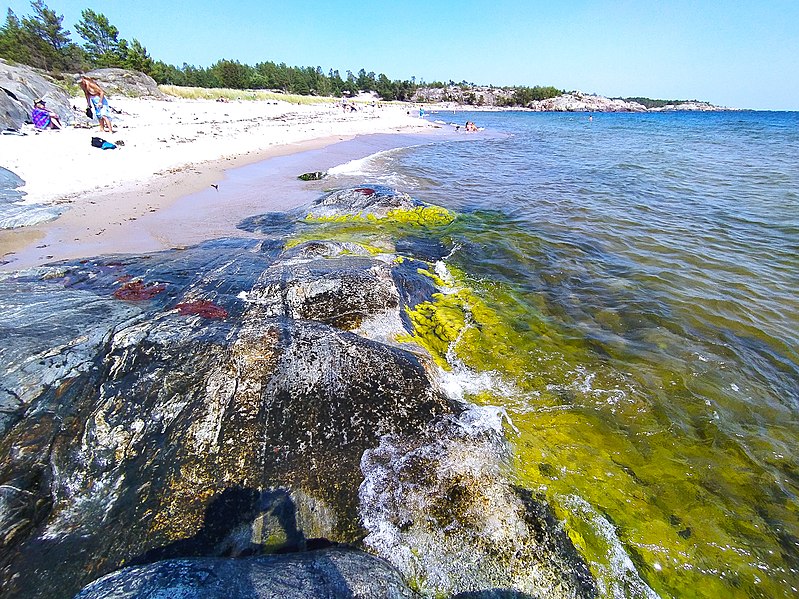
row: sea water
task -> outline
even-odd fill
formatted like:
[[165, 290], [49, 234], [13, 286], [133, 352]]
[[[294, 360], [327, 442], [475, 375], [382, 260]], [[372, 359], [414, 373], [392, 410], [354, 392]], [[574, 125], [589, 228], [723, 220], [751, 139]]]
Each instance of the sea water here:
[[19, 176], [5, 168], [0, 167], [0, 229], [9, 229], [24, 226], [29, 226], [56, 218], [62, 212], [58, 207], [41, 204], [25, 204], [25, 193], [20, 188], [24, 186], [24, 182]]
[[[799, 113], [726, 112], [629, 114], [439, 113], [429, 118], [461, 125], [457, 139], [386, 151], [332, 170], [326, 186], [382, 182], [459, 213], [455, 222], [439, 233], [448, 251], [445, 267], [469, 287], [474, 302], [492, 311], [491, 321], [477, 322], [481, 342], [455, 346], [447, 376], [484, 382], [463, 388], [466, 400], [505, 409], [517, 483], [545, 496], [609, 597], [637, 594], [625, 586], [624, 571], [630, 567], [661, 597], [796, 597], [799, 586], [799, 160]], [[473, 134], [462, 130], [466, 119], [485, 129]]]

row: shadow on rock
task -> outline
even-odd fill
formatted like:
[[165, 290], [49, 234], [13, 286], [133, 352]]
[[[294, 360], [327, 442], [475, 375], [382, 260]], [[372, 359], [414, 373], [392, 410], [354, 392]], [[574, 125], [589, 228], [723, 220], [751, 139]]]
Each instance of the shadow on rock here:
[[287, 491], [279, 489], [262, 492], [254, 489], [238, 487], [232, 487], [221, 491], [207, 506], [203, 525], [195, 535], [148, 551], [129, 561], [127, 565], [141, 565], [169, 559], [206, 556], [237, 557], [257, 555], [266, 551], [279, 553], [324, 548], [334, 544], [326, 539], [307, 539], [298, 528], [295, 503]]

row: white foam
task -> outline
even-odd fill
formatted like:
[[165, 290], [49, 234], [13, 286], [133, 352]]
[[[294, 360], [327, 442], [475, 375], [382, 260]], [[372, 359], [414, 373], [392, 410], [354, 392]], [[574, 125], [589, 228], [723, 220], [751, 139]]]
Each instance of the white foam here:
[[594, 563], [594, 569], [597, 574], [597, 579], [601, 592], [601, 596], [621, 599], [625, 597], [637, 597], [645, 599], [660, 599], [659, 595], [652, 590], [641, 578], [617, 535], [615, 527], [585, 500], [577, 495], [558, 496], [559, 503], [567, 509], [573, 517], [578, 518], [586, 525], [590, 527], [594, 535], [605, 542], [607, 549], [604, 559], [604, 563]]
[[327, 170], [327, 175], [364, 176], [375, 174], [374, 164], [379, 158], [384, 157], [396, 152], [402, 148], [391, 149], [380, 151], [360, 159], [354, 159], [340, 165], [335, 166]]
[[36, 203], [15, 202], [11, 204], [0, 204], [0, 229], [8, 229], [20, 227], [31, 226], [57, 218], [63, 211], [57, 207]]

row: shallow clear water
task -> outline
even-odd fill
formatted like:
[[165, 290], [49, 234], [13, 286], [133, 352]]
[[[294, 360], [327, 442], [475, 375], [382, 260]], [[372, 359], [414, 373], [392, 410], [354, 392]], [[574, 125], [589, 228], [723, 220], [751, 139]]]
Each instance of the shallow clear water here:
[[514, 425], [508, 429], [519, 483], [547, 496], [609, 596], [633, 594], [625, 585], [623, 562], [629, 558], [644, 581], [662, 597], [795, 597], [799, 579], [799, 281], [799, 113], [596, 114], [497, 113], [433, 114], [432, 119], [474, 121], [486, 131], [461, 135], [470, 143], [444, 142], [386, 152], [333, 171], [333, 184], [370, 181], [392, 185], [423, 200], [450, 208], [461, 215], [443, 234], [452, 253], [447, 260], [497, 318], [456, 349], [464, 376], [480, 371], [493, 373], [490, 384], [468, 396], [475, 402], [506, 406]]
[[20, 188], [24, 186], [24, 181], [14, 173], [0, 166], [0, 229], [8, 229], [16, 227], [33, 225], [56, 218], [62, 210], [54, 206], [35, 204], [25, 204], [23, 201], [26, 194]]

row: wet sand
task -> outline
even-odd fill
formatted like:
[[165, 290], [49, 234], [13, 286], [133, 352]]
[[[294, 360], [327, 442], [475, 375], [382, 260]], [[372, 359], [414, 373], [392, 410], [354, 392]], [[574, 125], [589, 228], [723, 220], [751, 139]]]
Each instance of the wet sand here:
[[0, 231], [0, 255], [4, 255], [0, 270], [17, 270], [69, 259], [80, 259], [103, 255], [143, 253], [189, 246], [209, 239], [252, 236], [236, 226], [244, 219], [251, 216], [294, 209], [311, 202], [325, 189], [325, 181], [304, 182], [297, 178], [302, 173], [326, 170], [334, 166], [384, 150], [429, 142], [447, 135], [446, 130], [432, 130], [424, 133], [362, 135], [353, 138], [331, 137], [273, 147], [266, 151], [175, 169], [144, 182], [127, 184], [74, 199], [67, 210], [56, 220], [34, 226]]

